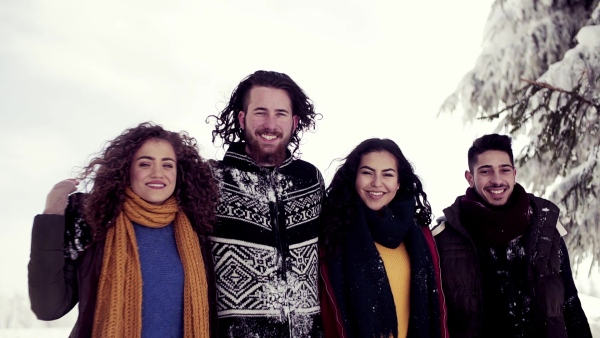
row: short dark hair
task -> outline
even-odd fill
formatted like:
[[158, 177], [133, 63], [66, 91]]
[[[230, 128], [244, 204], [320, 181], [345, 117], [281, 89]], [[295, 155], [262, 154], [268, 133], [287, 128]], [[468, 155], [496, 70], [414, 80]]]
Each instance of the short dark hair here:
[[299, 149], [300, 140], [302, 135], [305, 130], [314, 130], [316, 125], [316, 119], [322, 115], [315, 113], [314, 105], [310, 99], [300, 87], [286, 74], [272, 71], [259, 70], [243, 79], [234, 90], [226, 107], [218, 115], [209, 115], [207, 119], [207, 124], [210, 119], [216, 119], [215, 128], [212, 132], [212, 142], [214, 143], [217, 136], [221, 138], [224, 145], [229, 145], [235, 142], [244, 140], [244, 133], [237, 118], [240, 111], [246, 111], [248, 103], [250, 90], [256, 86], [275, 88], [285, 90], [290, 98], [292, 106], [292, 114], [298, 116], [299, 119], [297, 128], [292, 133], [290, 141], [292, 145], [292, 154], [296, 154]]
[[492, 150], [496, 150], [506, 152], [508, 155], [511, 163], [514, 167], [514, 162], [512, 148], [512, 138], [506, 135], [494, 134], [487, 134], [476, 139], [471, 146], [468, 151], [468, 163], [469, 169], [472, 173], [474, 164], [477, 162], [477, 157], [481, 154], [487, 151]]

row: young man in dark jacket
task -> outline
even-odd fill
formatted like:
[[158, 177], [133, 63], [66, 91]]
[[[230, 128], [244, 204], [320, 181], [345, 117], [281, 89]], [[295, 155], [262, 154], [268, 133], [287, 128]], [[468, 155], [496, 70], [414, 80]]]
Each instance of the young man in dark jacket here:
[[302, 131], [314, 129], [316, 113], [310, 100], [298, 85], [286, 74], [268, 71], [257, 71], [243, 80], [234, 91], [228, 104], [216, 119], [213, 142], [218, 135], [228, 147], [223, 159], [212, 163], [213, 174], [220, 186], [220, 200], [217, 210], [218, 222], [211, 237], [217, 288], [218, 331], [220, 337], [295, 337], [322, 337], [322, 328], [318, 295], [318, 254], [317, 247], [318, 229], [317, 218], [321, 210], [324, 183], [320, 172], [315, 166], [294, 156], [298, 148]]
[[527, 193], [522, 186], [515, 182], [516, 171], [514, 163], [510, 137], [491, 133], [476, 139], [468, 152], [469, 170], [464, 173], [469, 185], [466, 194], [457, 198], [454, 204], [444, 210], [444, 215], [433, 230], [440, 257], [442, 282], [447, 304], [448, 316], [448, 327], [451, 337], [563, 337], [574, 338], [591, 337], [589, 325], [581, 306], [571, 272], [567, 250], [562, 237], [566, 232], [558, 222], [559, 208], [551, 202]]

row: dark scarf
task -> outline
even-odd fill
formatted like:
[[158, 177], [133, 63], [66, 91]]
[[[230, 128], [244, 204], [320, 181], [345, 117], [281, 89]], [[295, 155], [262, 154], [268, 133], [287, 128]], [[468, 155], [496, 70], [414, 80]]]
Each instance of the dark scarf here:
[[460, 201], [460, 208], [461, 222], [472, 236], [486, 244], [493, 247], [502, 245], [506, 245], [512, 240], [524, 234], [529, 225], [530, 211], [529, 199], [523, 187], [519, 184], [515, 184], [514, 189], [509, 199], [505, 205], [497, 207], [491, 206], [472, 188], [468, 188], [465, 195]]
[[400, 201], [392, 202], [389, 207], [384, 207], [379, 213], [367, 208], [361, 200], [357, 206], [356, 221], [352, 222], [338, 253], [328, 259], [330, 281], [341, 313], [348, 338], [379, 337], [397, 336], [398, 322], [392, 293], [382, 260], [375, 246], [375, 242], [390, 248], [395, 248], [405, 242], [411, 265], [410, 310], [408, 337], [440, 337], [440, 331], [438, 299], [434, 270], [431, 256], [424, 235], [414, 220], [415, 200], [411, 197]]

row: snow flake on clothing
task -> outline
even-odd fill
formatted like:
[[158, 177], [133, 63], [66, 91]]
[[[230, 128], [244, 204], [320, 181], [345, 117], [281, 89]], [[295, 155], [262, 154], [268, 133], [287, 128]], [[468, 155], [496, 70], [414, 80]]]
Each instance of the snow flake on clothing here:
[[[282, 203], [285, 209], [285, 226], [291, 228], [309, 221], [314, 221], [320, 213], [322, 195], [318, 184], [294, 191], [295, 186], [294, 179], [277, 171], [270, 172], [270, 180], [261, 179], [257, 173], [247, 172], [233, 168], [228, 171], [233, 183], [221, 182], [221, 202], [218, 207], [218, 216], [253, 224], [270, 231], [272, 226], [268, 217], [270, 205]], [[223, 169], [215, 168], [214, 172], [216, 177], [223, 177]]]
[[308, 162], [292, 158], [290, 153], [279, 167], [259, 167], [245, 152], [243, 143], [231, 144], [222, 161], [210, 161], [213, 175], [218, 182], [220, 191], [217, 213], [218, 220], [211, 238], [217, 290], [217, 305], [220, 337], [320, 337], [322, 333], [318, 295], [318, 225], [317, 220], [320, 212], [324, 187], [323, 179], [318, 169]]
[[285, 279], [277, 274], [279, 265], [275, 248], [242, 241], [211, 237], [212, 247], [215, 263], [215, 273], [218, 281], [217, 286], [217, 307], [219, 317], [244, 316], [269, 316], [279, 318], [283, 321], [293, 314], [315, 314], [319, 312], [319, 307], [317, 291], [317, 238], [291, 247], [291, 256], [286, 261], [291, 268], [286, 271]]
[[82, 193], [76, 193], [69, 196], [69, 201], [66, 209], [65, 216], [64, 253], [64, 257], [71, 260], [76, 260], [81, 252], [83, 252], [93, 241], [92, 229], [86, 222], [82, 214]]
[[501, 328], [495, 327], [495, 323], [486, 326], [496, 332], [501, 329], [506, 336], [515, 337], [530, 337], [533, 328], [532, 315], [532, 301], [527, 283], [526, 273], [527, 269], [527, 260], [523, 236], [510, 241], [505, 247], [488, 248], [489, 252], [484, 259], [486, 264], [495, 269], [495, 273], [486, 275], [484, 285], [488, 287], [484, 292], [484, 302], [492, 307], [487, 307], [485, 311], [492, 310], [485, 315], [487, 322], [499, 322], [509, 324]]

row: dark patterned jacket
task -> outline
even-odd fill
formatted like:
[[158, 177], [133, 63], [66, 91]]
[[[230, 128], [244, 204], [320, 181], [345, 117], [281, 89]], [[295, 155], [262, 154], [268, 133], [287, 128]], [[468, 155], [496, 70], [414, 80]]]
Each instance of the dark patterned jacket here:
[[[566, 247], [557, 228], [559, 208], [551, 202], [528, 194], [533, 216], [529, 229], [522, 238], [525, 260], [527, 265], [525, 279], [531, 296], [531, 307], [535, 337], [580, 338], [591, 337], [589, 325], [581, 306], [573, 279]], [[474, 242], [460, 221], [460, 212], [459, 203], [461, 195], [454, 204], [444, 210], [445, 217], [442, 223], [432, 230], [434, 235], [440, 258], [442, 286], [445, 295], [448, 313], [448, 326], [450, 337], [484, 337], [483, 317], [482, 270], [480, 266], [481, 260]]]
[[259, 167], [245, 152], [245, 143], [237, 143], [230, 146], [222, 161], [212, 161], [211, 166], [220, 188], [220, 202], [217, 208], [218, 221], [211, 237], [217, 287], [217, 308], [219, 320], [219, 337], [251, 337], [322, 337], [318, 291], [318, 252], [317, 247], [318, 229], [317, 218], [320, 213], [324, 188], [322, 176], [318, 169], [308, 162], [292, 158], [290, 152], [280, 167]]

